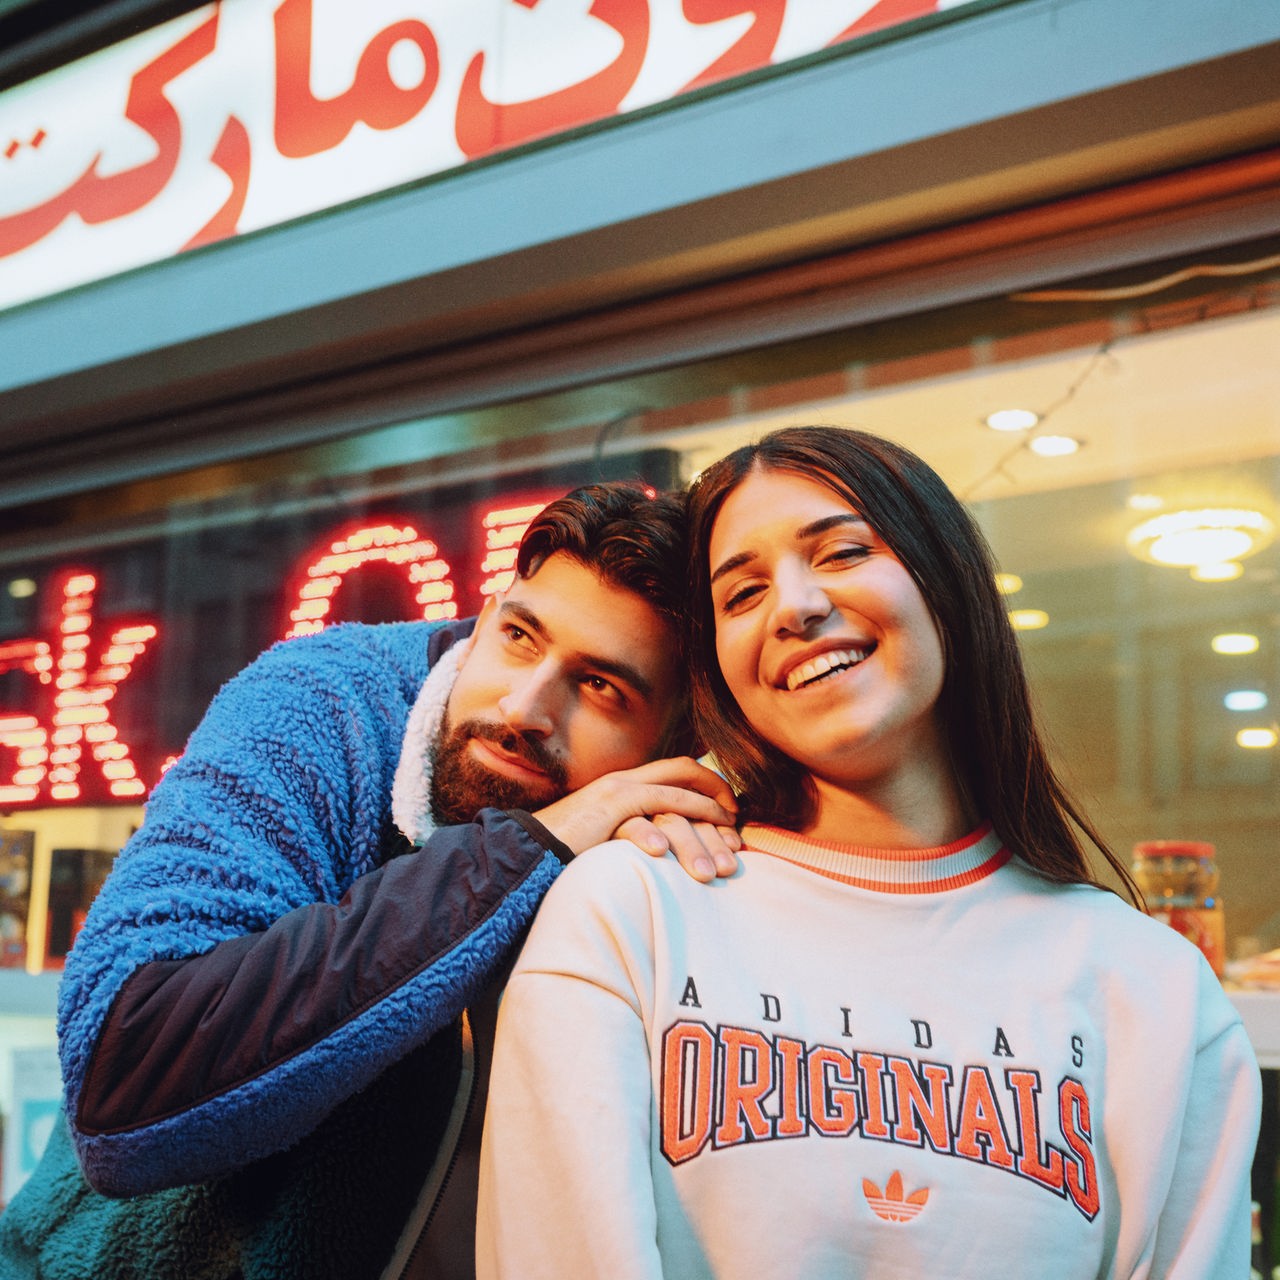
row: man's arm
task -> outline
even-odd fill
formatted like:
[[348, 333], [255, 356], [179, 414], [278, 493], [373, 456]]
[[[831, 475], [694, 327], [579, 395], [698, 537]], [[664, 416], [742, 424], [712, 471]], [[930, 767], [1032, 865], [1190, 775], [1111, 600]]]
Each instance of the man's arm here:
[[[145, 823], [118, 861], [70, 957], [61, 992], [59, 1031], [68, 1114], [86, 1176], [107, 1194], [130, 1195], [219, 1176], [298, 1141], [344, 1100], [451, 1021], [506, 960], [572, 849], [531, 815], [483, 809], [474, 822], [435, 832], [422, 849], [378, 866], [388, 840], [388, 803], [404, 723], [426, 673], [422, 626], [407, 628], [341, 628], [271, 650], [218, 695], [185, 753], [151, 798]], [[646, 804], [661, 801], [694, 819], [729, 820], [719, 800], [685, 789], [693, 785], [727, 798], [723, 781], [691, 761], [676, 760], [600, 780], [544, 815], [576, 840], [599, 828], [594, 844]]]
[[568, 854], [529, 816], [485, 811], [471, 824], [439, 832], [426, 848], [376, 867], [388, 833], [387, 803], [407, 710], [426, 672], [422, 628], [343, 628], [271, 650], [219, 693], [181, 760], [153, 795], [144, 825], [123, 852], [73, 949], [60, 991], [59, 1033], [68, 1111], [86, 1173], [101, 1191], [127, 1195], [216, 1176], [297, 1141], [341, 1102], [453, 1018], [506, 958]]
[[652, 857], [672, 852], [688, 874], [703, 882], [735, 873], [741, 840], [732, 824], [736, 817], [737, 803], [728, 782], [710, 769], [686, 756], [655, 761], [630, 770], [604, 775], [533, 815], [575, 854], [615, 837], [630, 840]]

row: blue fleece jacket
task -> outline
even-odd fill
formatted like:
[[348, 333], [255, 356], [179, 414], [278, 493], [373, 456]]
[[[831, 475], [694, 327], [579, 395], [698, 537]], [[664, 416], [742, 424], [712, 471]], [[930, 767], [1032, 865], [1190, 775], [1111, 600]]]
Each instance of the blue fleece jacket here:
[[[456, 1018], [508, 958], [567, 854], [529, 815], [483, 809], [474, 823], [442, 829], [413, 850], [391, 821], [392, 786], [410, 713], [431, 667], [469, 626], [405, 623], [339, 626], [275, 646], [226, 685], [149, 803], [144, 824], [122, 851], [73, 948], [59, 992], [59, 1032], [69, 1130], [90, 1183], [111, 1197], [148, 1195], [168, 1189], [167, 1236], [211, 1232], [210, 1212], [243, 1274], [268, 1274], [291, 1255], [279, 1236], [281, 1216], [312, 1225], [326, 1215], [384, 1217], [351, 1247], [371, 1266], [370, 1251], [389, 1250], [411, 1186], [378, 1194], [395, 1205], [359, 1209], [372, 1187], [343, 1185], [343, 1170], [388, 1185], [417, 1177], [441, 1133], [458, 1067]], [[100, 1195], [68, 1189], [64, 1141], [51, 1143], [43, 1202], [21, 1193], [0, 1221], [0, 1261], [12, 1265], [22, 1239], [54, 1257], [60, 1229], [84, 1247], [86, 1216], [119, 1221]], [[147, 1269], [49, 1270], [58, 1275], [166, 1274]], [[253, 1203], [258, 1207], [229, 1226], [226, 1203]], [[59, 1222], [39, 1221], [58, 1202], [49, 1185], [65, 1189]]]

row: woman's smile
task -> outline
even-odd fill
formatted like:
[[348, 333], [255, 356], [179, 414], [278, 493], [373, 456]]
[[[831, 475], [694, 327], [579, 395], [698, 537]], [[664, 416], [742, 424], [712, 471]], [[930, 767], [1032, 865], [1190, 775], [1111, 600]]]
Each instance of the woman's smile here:
[[840, 784], [865, 782], [903, 766], [947, 769], [934, 711], [944, 675], [942, 648], [935, 621], [909, 572], [855, 509], [826, 483], [793, 472], [755, 470], [726, 498], [713, 527], [710, 549], [717, 655], [726, 683], [747, 719], [766, 740], [820, 777]]
[[810, 689], [860, 665], [875, 649], [872, 643], [861, 647], [834, 647], [812, 657], [801, 657], [788, 665], [781, 685], [791, 692], [803, 689]]

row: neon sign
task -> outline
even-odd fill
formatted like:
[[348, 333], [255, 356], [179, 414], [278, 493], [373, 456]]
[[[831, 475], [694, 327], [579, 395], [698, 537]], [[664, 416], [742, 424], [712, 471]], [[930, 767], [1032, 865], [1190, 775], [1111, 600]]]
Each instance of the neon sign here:
[[[34, 693], [24, 708], [0, 707], [0, 808], [19, 808], [42, 804], [139, 802], [175, 759], [180, 742], [147, 751], [146, 765], [116, 723], [116, 710], [164, 647], [167, 631], [165, 621], [143, 616], [103, 624], [97, 602], [102, 574], [76, 568], [48, 576], [44, 590], [47, 635], [0, 639], [0, 677], [11, 673]], [[343, 585], [378, 567], [397, 573], [413, 600], [411, 615], [431, 622], [459, 617], [460, 599], [481, 600], [511, 584], [518, 544], [529, 523], [551, 495], [533, 501], [473, 508], [468, 540], [455, 539], [461, 552], [470, 548], [475, 571], [460, 581], [435, 539], [420, 533], [415, 523], [382, 521], [345, 524], [305, 554], [283, 579], [288, 615], [281, 639], [313, 634], [338, 619]], [[134, 701], [146, 709], [145, 690]], [[442, 516], [442, 529], [456, 522]], [[256, 655], [245, 653], [239, 666]]]
[[285, 634], [286, 639], [321, 631], [335, 594], [347, 574], [370, 563], [381, 562], [405, 567], [411, 583], [419, 588], [414, 600], [422, 606], [423, 620], [434, 621], [457, 617], [457, 610], [448, 564], [439, 557], [435, 542], [420, 538], [413, 526], [381, 525], [357, 529], [334, 540], [326, 553], [305, 569], [305, 580], [297, 590], [297, 602], [289, 614], [292, 625]]
[[121, 740], [111, 717], [111, 702], [132, 671], [133, 665], [157, 634], [157, 627], [147, 622], [113, 629], [94, 666], [89, 665], [96, 577], [87, 573], [73, 573], [62, 576], [56, 658], [52, 646], [44, 640], [23, 639], [0, 646], [0, 672], [17, 665], [54, 689], [46, 724], [30, 713], [0, 715], [0, 745], [16, 755], [9, 778], [0, 777], [0, 804], [15, 805], [37, 801], [46, 788], [51, 801], [66, 802], [81, 799], [86, 748], [113, 798], [136, 801], [148, 790], [141, 780], [127, 744]]

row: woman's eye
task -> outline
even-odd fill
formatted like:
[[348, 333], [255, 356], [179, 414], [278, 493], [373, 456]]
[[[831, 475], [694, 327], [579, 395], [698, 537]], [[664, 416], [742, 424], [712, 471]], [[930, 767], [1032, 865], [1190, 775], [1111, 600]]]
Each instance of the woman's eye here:
[[764, 589], [760, 584], [747, 584], [735, 589], [726, 596], [721, 607], [723, 612], [731, 612], [747, 604]]
[[863, 544], [850, 544], [837, 547], [819, 557], [819, 564], [833, 564], [839, 567], [866, 558], [870, 552], [870, 547]]

